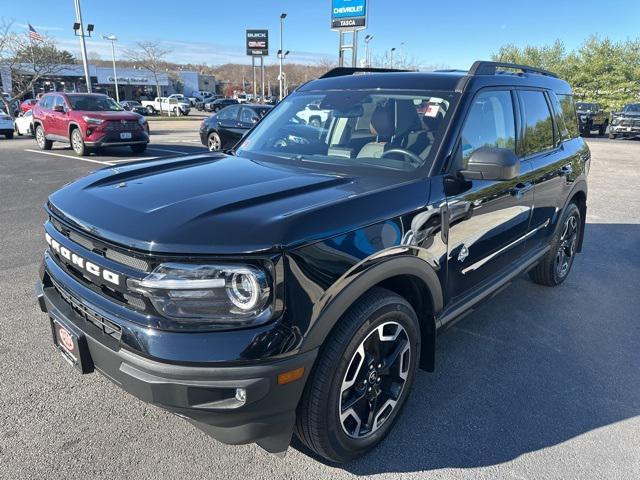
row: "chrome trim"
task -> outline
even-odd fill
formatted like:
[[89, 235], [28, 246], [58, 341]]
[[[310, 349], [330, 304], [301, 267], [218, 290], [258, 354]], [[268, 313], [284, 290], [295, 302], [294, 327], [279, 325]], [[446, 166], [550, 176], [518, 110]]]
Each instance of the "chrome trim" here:
[[500, 249], [485, 257], [473, 264], [462, 270], [462, 274], [464, 275], [471, 271], [474, 271], [481, 267], [497, 256], [521, 242], [532, 236], [540, 230], [547, 227], [550, 223], [550, 219], [547, 219], [544, 223]]

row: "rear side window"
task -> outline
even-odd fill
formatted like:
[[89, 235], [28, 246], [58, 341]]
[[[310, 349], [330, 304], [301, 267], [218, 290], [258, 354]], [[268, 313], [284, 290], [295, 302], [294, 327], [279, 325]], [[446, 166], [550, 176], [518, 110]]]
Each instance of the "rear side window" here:
[[470, 109], [462, 132], [460, 145], [462, 156], [456, 160], [456, 168], [465, 168], [469, 158], [476, 149], [483, 147], [491, 147], [506, 148], [515, 151], [516, 144], [515, 119], [511, 92], [507, 90], [503, 91], [491, 91], [483, 91], [476, 96]]
[[51, 109], [52, 107], [53, 96], [49, 95], [44, 97], [40, 100], [40, 106], [45, 109]]
[[559, 101], [562, 113], [570, 138], [575, 138], [579, 136], [579, 131], [578, 122], [574, 100], [572, 95], [563, 95], [559, 94], [557, 97]]
[[547, 102], [544, 93], [540, 91], [521, 91], [520, 95], [522, 102], [525, 132], [524, 131], [523, 153], [524, 157], [548, 150], [554, 147], [554, 126], [550, 110]]

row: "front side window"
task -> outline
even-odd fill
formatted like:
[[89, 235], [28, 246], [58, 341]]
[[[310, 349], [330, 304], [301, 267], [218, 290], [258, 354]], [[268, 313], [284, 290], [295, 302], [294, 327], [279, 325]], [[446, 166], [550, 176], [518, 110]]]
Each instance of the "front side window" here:
[[362, 90], [338, 90], [318, 92], [298, 92], [290, 95], [271, 111], [243, 142], [238, 150], [237, 155], [252, 157], [256, 154], [289, 161], [328, 165], [335, 167], [370, 167], [390, 170], [411, 171], [431, 161], [448, 119], [451, 105], [457, 98], [457, 94], [451, 92]]
[[526, 156], [533, 155], [550, 149], [554, 147], [554, 126], [550, 110], [547, 102], [544, 93], [540, 91], [521, 91], [520, 94], [522, 101], [522, 105], [525, 122], [525, 129], [523, 155]]
[[256, 123], [259, 119], [259, 118], [258, 114], [251, 109], [249, 108], [243, 108], [241, 111], [240, 120], [241, 122], [249, 124], [254, 123]]
[[72, 110], [83, 111], [122, 111], [123, 109], [116, 101], [108, 97], [104, 96], [76, 95], [68, 95], [68, 100]]
[[516, 145], [515, 120], [511, 91], [490, 90], [479, 93], [475, 98], [465, 121], [460, 140], [460, 153], [454, 164], [456, 170], [465, 168], [470, 157], [475, 150], [482, 147], [492, 147], [509, 149], [515, 152]]

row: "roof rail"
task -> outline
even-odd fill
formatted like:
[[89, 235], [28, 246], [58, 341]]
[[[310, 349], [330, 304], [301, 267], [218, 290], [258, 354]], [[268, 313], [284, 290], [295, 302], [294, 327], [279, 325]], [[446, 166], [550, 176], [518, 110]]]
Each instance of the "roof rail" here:
[[503, 62], [481, 61], [475, 61], [468, 73], [470, 75], [495, 75], [499, 68], [504, 69], [520, 70], [524, 73], [530, 73], [548, 76], [558, 78], [558, 75], [552, 72], [542, 69], [518, 64]]
[[326, 72], [326, 73], [319, 77], [321, 79], [325, 78], [329, 78], [352, 75], [360, 73], [382, 73], [405, 72], [409, 72], [410, 70], [393, 69], [385, 68], [366, 68], [344, 67], [336, 67]]

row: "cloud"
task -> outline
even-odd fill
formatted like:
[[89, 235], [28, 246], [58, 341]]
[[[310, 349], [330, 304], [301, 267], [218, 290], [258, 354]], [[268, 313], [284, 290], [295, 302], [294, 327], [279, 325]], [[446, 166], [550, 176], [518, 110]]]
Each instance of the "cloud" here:
[[[234, 46], [208, 42], [197, 42], [163, 41], [162, 46], [170, 51], [166, 60], [177, 63], [196, 63], [217, 65], [227, 63], [245, 63], [249, 65], [251, 61], [242, 46]], [[314, 64], [327, 57], [326, 53], [302, 51], [292, 51], [287, 58], [288, 62], [307, 64]], [[87, 51], [98, 54], [104, 58], [111, 58], [111, 42], [104, 41], [98, 37], [86, 38], [86, 45]], [[55, 38], [59, 48], [67, 50], [80, 57], [79, 38]], [[136, 47], [134, 42], [121, 41], [116, 44], [116, 58], [125, 59], [124, 49]], [[277, 63], [276, 50], [272, 50], [270, 57], [265, 57], [265, 64], [272, 64]]]

